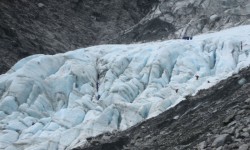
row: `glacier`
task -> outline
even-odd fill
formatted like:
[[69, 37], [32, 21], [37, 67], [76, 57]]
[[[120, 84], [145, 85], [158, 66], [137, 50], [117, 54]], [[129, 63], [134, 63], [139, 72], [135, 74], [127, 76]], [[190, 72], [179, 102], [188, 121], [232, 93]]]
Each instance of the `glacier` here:
[[250, 64], [250, 25], [233, 28], [217, 32], [194, 36], [192, 40], [175, 39], [166, 41], [158, 41], [147, 43], [141, 43], [125, 45], [102, 45], [85, 48], [80, 49], [61, 54], [51, 55], [34, 55], [23, 59], [16, 63], [7, 73], [0, 76], [0, 149], [11, 150], [38, 150], [42, 149], [55, 150], [70, 149], [74, 147], [79, 146], [86, 142], [86, 138], [106, 132], [110, 132], [120, 130], [124, 130], [144, 120], [155, 116], [179, 103], [180, 101], [185, 100], [185, 96], [197, 93], [201, 89], [209, 88], [217, 83]]

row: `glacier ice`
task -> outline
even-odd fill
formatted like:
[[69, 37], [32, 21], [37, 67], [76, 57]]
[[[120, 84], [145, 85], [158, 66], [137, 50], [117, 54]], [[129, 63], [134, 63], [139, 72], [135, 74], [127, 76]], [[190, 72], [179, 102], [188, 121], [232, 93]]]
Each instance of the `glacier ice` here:
[[[184, 100], [186, 95], [194, 94], [201, 89], [210, 87], [220, 81], [250, 64], [250, 26], [242, 26], [213, 33], [205, 34], [196, 36], [190, 41], [179, 39], [138, 44], [122, 45], [103, 45], [90, 47], [51, 56], [47, 55], [36, 55], [25, 58], [16, 63], [7, 73], [0, 76], [0, 149], [25, 149], [29, 150], [48, 149], [70, 149], [85, 142], [87, 137], [94, 136], [101, 133], [116, 130], [124, 130], [148, 118], [153, 117]], [[200, 77], [196, 80], [196, 75]]]

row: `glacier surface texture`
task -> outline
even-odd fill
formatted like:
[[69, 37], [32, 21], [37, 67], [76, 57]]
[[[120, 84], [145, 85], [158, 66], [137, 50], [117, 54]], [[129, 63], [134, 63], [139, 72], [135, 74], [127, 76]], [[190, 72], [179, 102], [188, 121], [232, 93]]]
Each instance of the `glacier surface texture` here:
[[103, 45], [80, 49], [62, 54], [52, 55], [36, 55], [25, 58], [16, 63], [7, 73], [0, 76], [0, 149], [11, 150], [19, 150], [23, 149], [30, 150], [47, 149], [51, 150], [62, 149], [69, 149], [82, 144], [86, 141], [86, 137], [94, 136], [104, 132], [116, 130], [124, 130], [148, 118], [153, 117], [184, 100], [186, 95], [195, 94], [198, 90], [210, 87], [233, 73], [237, 73], [242, 68], [250, 65], [250, 26], [242, 26], [213, 33], [200, 35], [193, 37], [193, 40], [185, 40], [179, 39], [138, 44], [122, 45]]

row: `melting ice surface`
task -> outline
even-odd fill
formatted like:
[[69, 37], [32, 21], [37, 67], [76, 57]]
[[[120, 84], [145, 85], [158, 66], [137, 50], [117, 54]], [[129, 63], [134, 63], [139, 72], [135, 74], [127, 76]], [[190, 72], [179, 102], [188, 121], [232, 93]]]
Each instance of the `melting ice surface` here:
[[[52, 56], [46, 55], [34, 55], [21, 60], [16, 64], [5, 74], [0, 76], [0, 149], [13, 150], [20, 149], [34, 150], [47, 149], [51, 150], [62, 149], [69, 149], [79, 145], [85, 142], [86, 137], [93, 136], [105, 132], [115, 130], [124, 130], [148, 118], [155, 116], [173, 106], [182, 100], [185, 95], [196, 93], [200, 89], [210, 87], [233, 73], [250, 64], [250, 26], [243, 26], [218, 32], [196, 36], [191, 41], [183, 40], [173, 40], [140, 44], [120, 45], [105, 45], [90, 47]], [[195, 75], [199, 75], [199, 79], [197, 81]]]

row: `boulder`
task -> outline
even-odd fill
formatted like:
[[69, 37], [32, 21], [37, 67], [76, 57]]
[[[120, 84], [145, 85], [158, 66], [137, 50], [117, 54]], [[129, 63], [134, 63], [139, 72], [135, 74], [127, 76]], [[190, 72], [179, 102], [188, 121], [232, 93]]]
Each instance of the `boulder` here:
[[45, 6], [43, 3], [38, 3], [38, 7], [41, 8]]
[[231, 141], [232, 140], [230, 135], [228, 134], [224, 134], [220, 135], [213, 141], [212, 146], [217, 148], [218, 147], [225, 145], [226, 143]]
[[227, 116], [225, 120], [222, 122], [226, 125], [232, 121], [234, 120], [235, 114], [230, 114], [232, 115]]
[[249, 146], [246, 144], [244, 144], [240, 146], [238, 150], [248, 150]]

